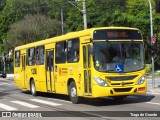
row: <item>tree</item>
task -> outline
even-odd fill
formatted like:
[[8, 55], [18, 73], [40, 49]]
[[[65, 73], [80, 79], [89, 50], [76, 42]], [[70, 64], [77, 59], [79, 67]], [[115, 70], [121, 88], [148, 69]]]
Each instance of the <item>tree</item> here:
[[7, 32], [9, 29], [10, 25], [11, 25], [20, 20], [23, 19], [24, 16], [28, 14], [32, 14], [32, 15], [36, 14], [40, 14], [47, 15], [48, 13], [48, 8], [50, 4], [50, 0], [1, 0], [0, 3], [4, 3], [2, 5], [2, 11], [0, 11], [0, 43], [3, 44], [4, 38], [5, 40], [7, 36]]
[[3, 9], [6, 4], [6, 0], [0, 0], [0, 10], [4, 10]]
[[43, 16], [45, 15], [41, 15], [37, 14], [39, 15], [26, 15], [23, 20], [20, 21], [11, 25], [9, 31], [7, 33], [7, 39], [5, 39], [4, 44], [7, 47], [13, 48], [19, 45], [21, 45], [32, 42], [40, 40], [49, 38], [60, 35], [61, 33], [61, 26], [60, 22], [54, 19], [52, 19], [49, 17]]

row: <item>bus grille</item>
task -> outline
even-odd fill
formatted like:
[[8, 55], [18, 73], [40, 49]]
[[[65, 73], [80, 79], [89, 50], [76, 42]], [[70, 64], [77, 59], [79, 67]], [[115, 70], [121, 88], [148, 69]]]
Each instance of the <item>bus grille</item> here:
[[[135, 83], [133, 82], [124, 82], [124, 85], [133, 85]], [[121, 85], [121, 83], [111, 83], [112, 86], [117, 86]]]
[[113, 76], [115, 77], [111, 76], [106, 76], [106, 78], [112, 81], [119, 81], [128, 80], [132, 80], [138, 76], [139, 75], [135, 75], [131, 76]]
[[114, 88], [114, 91], [117, 92], [130, 92], [132, 88]]

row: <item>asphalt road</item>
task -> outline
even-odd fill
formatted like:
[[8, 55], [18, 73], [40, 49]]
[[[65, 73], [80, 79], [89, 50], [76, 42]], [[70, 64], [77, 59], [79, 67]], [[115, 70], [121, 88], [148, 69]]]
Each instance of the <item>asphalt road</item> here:
[[[130, 96], [126, 98], [122, 101], [117, 101], [107, 97], [106, 98], [96, 99], [85, 99], [79, 104], [72, 104], [69, 99], [68, 96], [62, 95], [58, 95], [46, 93], [41, 93], [37, 96], [35, 97], [30, 94], [30, 92], [20, 90], [19, 88], [15, 87], [14, 83], [12, 80], [8, 80], [0, 78], [0, 116], [4, 116], [0, 118], [1, 119], [5, 119], [7, 120], [10, 118], [6, 117], [10, 115], [13, 117], [9, 119], [13, 119], [17, 120], [30, 119], [38, 120], [45, 119], [49, 120], [50, 119], [54, 120], [55, 119], [59, 120], [60, 119], [69, 120], [74, 119], [72, 120], [90, 119], [88, 120], [94, 119], [119, 120], [137, 119], [137, 117], [141, 120], [157, 120], [160, 118], [160, 94], [152, 94], [148, 93], [145, 95], [140, 95]], [[31, 117], [36, 116], [40, 118], [33, 118]], [[155, 117], [155, 116], [159, 116], [159, 117]], [[141, 116], [146, 116], [144, 117]]]

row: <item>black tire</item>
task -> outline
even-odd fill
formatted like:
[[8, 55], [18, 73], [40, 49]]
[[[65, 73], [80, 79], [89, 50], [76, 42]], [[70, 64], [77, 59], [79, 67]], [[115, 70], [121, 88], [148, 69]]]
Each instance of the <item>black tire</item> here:
[[30, 90], [32, 95], [35, 96], [37, 95], [37, 93], [35, 85], [34, 80], [31, 80], [30, 86]]
[[75, 82], [71, 82], [69, 86], [69, 96], [72, 103], [77, 104], [80, 102], [80, 99], [77, 94], [77, 90]]

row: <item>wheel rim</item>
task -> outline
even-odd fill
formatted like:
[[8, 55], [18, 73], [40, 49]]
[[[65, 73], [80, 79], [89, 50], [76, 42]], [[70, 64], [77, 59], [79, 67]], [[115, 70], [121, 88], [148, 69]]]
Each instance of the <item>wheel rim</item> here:
[[35, 88], [34, 83], [32, 83], [31, 88], [32, 93], [35, 93]]
[[77, 96], [76, 93], [76, 88], [74, 87], [72, 88], [71, 89], [71, 97], [76, 97]]

